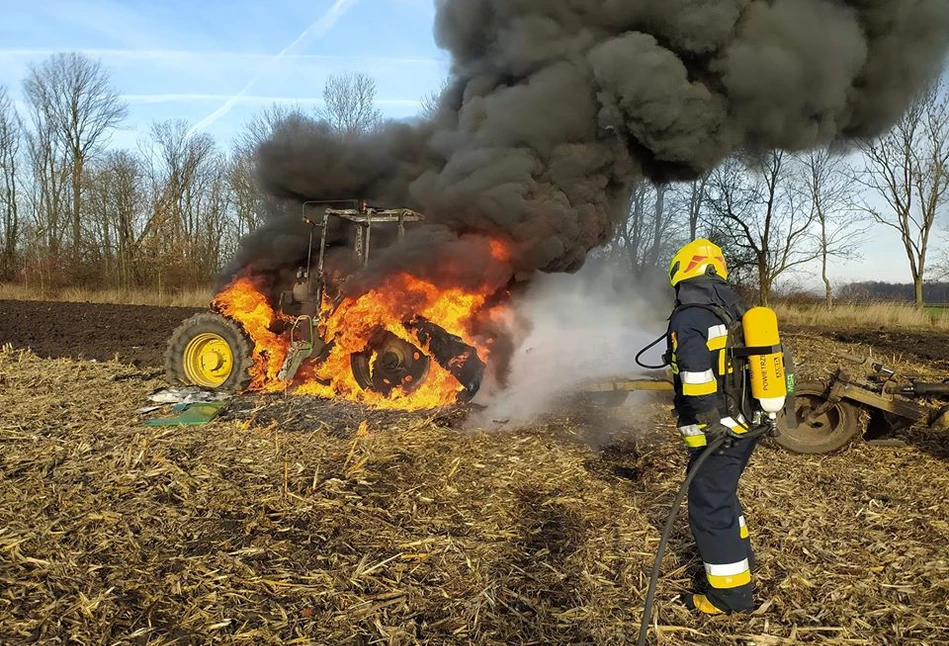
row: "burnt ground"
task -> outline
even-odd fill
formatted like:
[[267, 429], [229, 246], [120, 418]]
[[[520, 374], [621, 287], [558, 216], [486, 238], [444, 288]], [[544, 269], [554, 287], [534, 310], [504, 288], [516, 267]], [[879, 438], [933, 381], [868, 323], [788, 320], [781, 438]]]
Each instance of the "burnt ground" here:
[[202, 310], [191, 308], [60, 302], [0, 300], [0, 346], [10, 343], [17, 348], [30, 348], [42, 358], [82, 358], [103, 361], [110, 360], [118, 356], [120, 361], [140, 367], [161, 366], [167, 341], [174, 329], [185, 319]]

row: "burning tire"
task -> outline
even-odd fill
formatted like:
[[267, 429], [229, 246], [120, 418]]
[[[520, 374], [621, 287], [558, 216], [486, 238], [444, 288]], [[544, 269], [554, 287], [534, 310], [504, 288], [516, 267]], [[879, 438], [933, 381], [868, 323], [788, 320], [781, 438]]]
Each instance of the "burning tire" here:
[[166, 375], [170, 383], [180, 383], [208, 389], [235, 392], [245, 390], [251, 382], [250, 369], [253, 364], [251, 343], [237, 323], [217, 313], [207, 312], [198, 314], [183, 322], [172, 335], [165, 356]]
[[396, 387], [401, 387], [405, 393], [411, 393], [420, 387], [428, 375], [431, 360], [423, 352], [413, 345], [386, 331], [375, 336], [363, 352], [351, 355], [351, 367], [354, 378], [361, 388], [389, 396]]
[[797, 386], [795, 398], [795, 412], [798, 424], [797, 428], [791, 429], [779, 419], [780, 436], [776, 438], [776, 442], [785, 448], [798, 453], [828, 453], [843, 448], [859, 431], [860, 409], [846, 402], [828, 403], [824, 385], [819, 383], [802, 383]]

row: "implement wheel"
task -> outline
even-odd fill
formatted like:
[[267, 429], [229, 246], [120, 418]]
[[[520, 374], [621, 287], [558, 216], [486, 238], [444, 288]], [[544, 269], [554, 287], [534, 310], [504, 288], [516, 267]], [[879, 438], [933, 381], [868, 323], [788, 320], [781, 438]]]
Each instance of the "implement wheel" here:
[[400, 387], [406, 393], [411, 393], [418, 389], [428, 376], [430, 360], [420, 349], [386, 331], [375, 336], [362, 353], [351, 354], [351, 367], [353, 375], [359, 386], [365, 390], [381, 393], [386, 397], [390, 396], [395, 388]]
[[207, 312], [198, 314], [183, 322], [172, 335], [165, 356], [166, 375], [170, 383], [191, 385], [207, 389], [234, 392], [245, 390], [250, 383], [251, 377], [249, 371], [253, 364], [251, 343], [237, 323], [217, 313]]
[[779, 418], [778, 426], [781, 434], [775, 439], [778, 444], [796, 453], [829, 453], [840, 449], [847, 445], [859, 430], [860, 410], [857, 406], [846, 402], [837, 402], [827, 407], [827, 398], [824, 385], [818, 382], [804, 382], [797, 385], [795, 400], [795, 406], [798, 425], [796, 429], [789, 429], [783, 418]]

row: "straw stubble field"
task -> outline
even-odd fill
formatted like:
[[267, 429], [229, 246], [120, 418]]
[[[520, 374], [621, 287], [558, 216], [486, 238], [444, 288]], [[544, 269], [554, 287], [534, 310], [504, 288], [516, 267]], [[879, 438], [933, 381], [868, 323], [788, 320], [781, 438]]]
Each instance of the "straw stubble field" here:
[[[148, 366], [40, 357], [9, 347], [0, 352], [0, 641], [5, 644], [621, 644], [634, 642], [652, 553], [685, 463], [664, 402], [609, 418], [612, 436], [604, 441], [603, 419], [568, 413], [524, 429], [486, 433], [454, 429], [464, 411], [399, 416], [310, 400], [248, 399], [205, 427], [155, 429], [142, 426], [135, 411], [161, 382]], [[654, 644], [949, 644], [949, 470], [949, 441], [919, 430], [904, 449], [856, 446], [836, 456], [800, 456], [762, 445], [743, 480], [742, 493], [759, 559], [759, 609], [753, 616], [695, 619], [670, 600], [690, 586], [697, 565], [683, 514], [664, 565]], [[809, 371], [821, 371], [835, 343], [807, 332], [790, 335]]]

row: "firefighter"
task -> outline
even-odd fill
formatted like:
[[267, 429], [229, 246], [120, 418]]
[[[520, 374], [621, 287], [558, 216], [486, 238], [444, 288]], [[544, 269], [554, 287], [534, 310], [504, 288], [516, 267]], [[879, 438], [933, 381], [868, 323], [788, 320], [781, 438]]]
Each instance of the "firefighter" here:
[[[740, 320], [748, 309], [727, 282], [728, 270], [721, 248], [707, 240], [701, 239], [690, 243], [677, 252], [670, 264], [670, 281], [676, 292], [676, 306], [670, 318], [667, 345], [674, 378], [675, 396], [674, 403], [678, 428], [690, 454], [689, 470], [712, 440], [725, 435], [737, 437], [748, 431], [747, 422], [732, 404], [733, 394], [726, 393], [724, 376], [730, 367], [726, 353], [730, 323]], [[754, 441], [734, 441], [711, 456], [697, 474], [688, 491], [688, 506], [690, 527], [705, 570], [703, 589], [683, 596], [682, 600], [688, 608], [709, 615], [753, 610], [752, 556], [748, 530], [737, 494], [739, 479], [755, 447]]]

